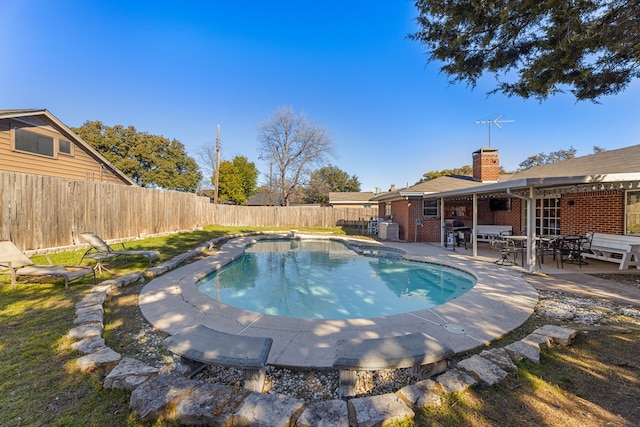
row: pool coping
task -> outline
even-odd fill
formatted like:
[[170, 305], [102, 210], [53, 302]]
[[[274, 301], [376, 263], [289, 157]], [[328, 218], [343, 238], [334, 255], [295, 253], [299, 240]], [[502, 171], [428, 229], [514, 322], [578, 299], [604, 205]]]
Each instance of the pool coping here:
[[[259, 236], [245, 236], [234, 238], [223, 244], [217, 253], [169, 272], [150, 281], [140, 292], [139, 306], [145, 318], [156, 328], [172, 335], [187, 327], [199, 324], [227, 333], [273, 338], [273, 343], [267, 364], [284, 367], [322, 369], [331, 367], [335, 358], [335, 347], [338, 339], [377, 338], [423, 332], [451, 348], [458, 354], [487, 344], [519, 326], [530, 317], [538, 300], [538, 291], [526, 282], [518, 269], [507, 268], [459, 254], [434, 245], [421, 243], [379, 242], [336, 236], [297, 234], [297, 238], [341, 239], [350, 244], [379, 245], [403, 251], [405, 259], [442, 264], [468, 272], [478, 279], [477, 285], [461, 296], [443, 305], [411, 312], [376, 318], [339, 320], [297, 319], [256, 313], [223, 304], [200, 292], [195, 283], [207, 275], [241, 256], [246, 246], [263, 237]], [[284, 235], [270, 235], [264, 237], [271, 238]]]

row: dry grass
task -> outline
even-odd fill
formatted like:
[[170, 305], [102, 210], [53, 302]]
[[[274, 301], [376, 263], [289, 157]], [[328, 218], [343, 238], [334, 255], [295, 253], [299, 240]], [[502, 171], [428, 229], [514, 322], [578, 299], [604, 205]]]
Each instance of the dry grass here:
[[540, 364], [525, 362], [519, 364], [519, 370], [505, 381], [492, 387], [477, 386], [467, 391], [449, 396], [442, 408], [421, 411], [416, 420], [416, 425], [431, 426], [573, 426], [637, 426], [640, 421], [640, 406], [637, 401], [640, 394], [640, 362], [637, 357], [640, 347], [640, 327], [636, 325], [608, 325], [581, 332], [572, 345], [543, 352]]

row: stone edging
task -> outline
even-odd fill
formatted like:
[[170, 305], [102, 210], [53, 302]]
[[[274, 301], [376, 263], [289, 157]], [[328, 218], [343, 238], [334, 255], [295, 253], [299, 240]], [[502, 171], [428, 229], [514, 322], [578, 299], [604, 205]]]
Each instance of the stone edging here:
[[555, 345], [568, 345], [577, 334], [576, 330], [550, 325], [539, 328], [526, 337], [505, 347], [487, 350], [463, 360], [433, 380], [427, 379], [405, 387], [394, 393], [344, 400], [338, 399], [309, 403], [285, 395], [255, 393], [239, 387], [207, 383], [174, 374], [160, 374], [158, 369], [132, 358], [122, 358], [120, 354], [106, 346], [102, 337], [104, 316], [103, 304], [108, 294], [114, 289], [165, 273], [224, 240], [256, 234], [244, 233], [211, 240], [204, 246], [177, 256], [146, 271], [108, 280], [94, 286], [76, 306], [75, 327], [69, 331], [68, 337], [76, 340], [71, 346], [85, 355], [77, 359], [77, 366], [83, 372], [90, 372], [100, 368], [108, 370], [103, 387], [125, 389], [131, 392], [130, 407], [144, 421], [152, 421], [162, 417], [175, 418], [180, 424], [221, 425], [253, 425], [272, 426], [377, 425], [391, 421], [414, 417], [416, 408], [427, 405], [440, 406], [442, 393], [451, 393], [461, 391], [478, 383], [492, 385], [502, 380], [517, 368], [513, 362], [524, 359], [539, 363], [540, 351]]

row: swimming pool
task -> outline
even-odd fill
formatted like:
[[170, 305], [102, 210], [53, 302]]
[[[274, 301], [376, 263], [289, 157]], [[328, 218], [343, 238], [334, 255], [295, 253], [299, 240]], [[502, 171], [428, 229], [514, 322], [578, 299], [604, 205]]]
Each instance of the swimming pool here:
[[[350, 319], [315, 319], [275, 316], [246, 310], [222, 303], [202, 293], [197, 285], [203, 278], [242, 256], [246, 247], [263, 236], [239, 235], [225, 242], [211, 255], [162, 274], [148, 282], [141, 291], [138, 302], [142, 314], [152, 326], [172, 336], [187, 327], [200, 324], [216, 330], [232, 334], [273, 338], [268, 364], [285, 367], [308, 368], [332, 368], [336, 356], [335, 347], [340, 340], [381, 338], [420, 332], [427, 333], [436, 340], [445, 343], [457, 353], [468, 351], [489, 343], [521, 325], [530, 317], [538, 301], [538, 291], [527, 282], [518, 268], [496, 266], [491, 258], [470, 257], [459, 251], [454, 252], [436, 245], [399, 242], [389, 242], [379, 246], [394, 251], [401, 251], [404, 257], [413, 260], [447, 265], [471, 273], [477, 280], [476, 285], [466, 293], [442, 305], [383, 317]], [[344, 242], [351, 245], [371, 245], [372, 241], [343, 237]], [[340, 237], [302, 235], [301, 238], [324, 238], [336, 240]]]
[[410, 261], [399, 259], [399, 252], [385, 251], [371, 252], [370, 248], [352, 248], [342, 242], [329, 239], [268, 239], [259, 240], [245, 249], [243, 256], [198, 282], [199, 290], [213, 299], [238, 308], [271, 315], [297, 318], [320, 319], [345, 319], [381, 317], [438, 306], [458, 297], [472, 288], [476, 283], [475, 277], [458, 269], [432, 263]]

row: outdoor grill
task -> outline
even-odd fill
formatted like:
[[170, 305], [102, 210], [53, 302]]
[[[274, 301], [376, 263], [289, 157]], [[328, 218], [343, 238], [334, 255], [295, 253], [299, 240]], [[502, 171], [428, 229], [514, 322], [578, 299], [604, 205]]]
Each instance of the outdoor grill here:
[[454, 247], [464, 245], [466, 250], [467, 234], [471, 232], [471, 228], [465, 225], [463, 221], [452, 219], [446, 219], [445, 222], [445, 248], [449, 245]]

